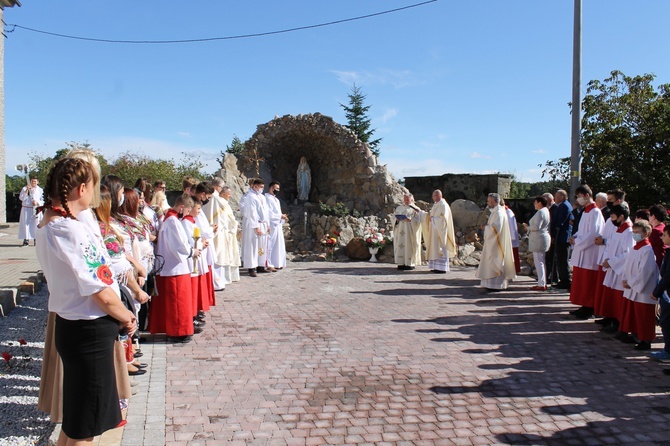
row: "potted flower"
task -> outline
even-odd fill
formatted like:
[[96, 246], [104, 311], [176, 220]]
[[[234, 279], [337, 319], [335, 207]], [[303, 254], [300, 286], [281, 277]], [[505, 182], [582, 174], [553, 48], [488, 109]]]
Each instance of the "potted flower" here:
[[320, 241], [321, 245], [323, 246], [328, 258], [329, 256], [331, 261], [333, 260], [333, 252], [338, 243], [337, 237], [339, 236], [339, 232], [335, 230], [332, 237], [330, 234], [325, 234]]
[[387, 245], [391, 244], [391, 239], [385, 235], [385, 230], [374, 227], [370, 227], [365, 229], [363, 237], [366, 247], [368, 247], [371, 256], [370, 262], [377, 262], [376, 255], [379, 249]]

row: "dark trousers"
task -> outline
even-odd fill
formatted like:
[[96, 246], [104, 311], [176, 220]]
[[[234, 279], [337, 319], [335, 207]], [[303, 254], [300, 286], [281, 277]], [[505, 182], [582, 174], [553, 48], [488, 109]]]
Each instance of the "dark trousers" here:
[[555, 243], [551, 242], [549, 250], [546, 252], [545, 259], [545, 265], [547, 277], [547, 285], [557, 284], [558, 280], [558, 276], [557, 272], [555, 268], [556, 266], [554, 261], [555, 259]]
[[568, 264], [568, 257], [569, 243], [565, 242], [557, 242], [554, 247], [555, 251], [555, 257], [556, 263], [555, 268], [558, 274], [558, 281], [560, 284], [569, 285], [570, 283], [570, 278]]
[[670, 302], [666, 299], [667, 294], [663, 293], [665, 294], [659, 298], [660, 312], [659, 321], [659, 325], [661, 328], [665, 345], [664, 348], [666, 352], [670, 353]]

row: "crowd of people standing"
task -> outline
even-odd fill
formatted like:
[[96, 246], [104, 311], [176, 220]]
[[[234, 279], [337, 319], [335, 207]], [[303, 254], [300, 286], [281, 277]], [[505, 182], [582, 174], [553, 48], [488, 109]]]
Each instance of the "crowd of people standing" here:
[[[660, 325], [664, 341], [664, 348], [649, 355], [658, 361], [670, 361], [670, 256], [665, 255], [670, 246], [670, 225], [663, 224], [669, 213], [659, 204], [636, 212], [633, 223], [623, 190], [616, 189], [594, 195], [587, 184], [576, 189], [576, 209], [571, 206], [565, 189], [535, 197], [533, 201], [535, 212], [527, 224], [528, 250], [532, 253], [537, 283], [529, 289], [536, 292], [545, 292], [552, 288], [570, 292], [570, 302], [580, 307], [570, 312], [578, 320], [586, 320], [596, 316], [595, 322], [602, 325], [601, 331], [612, 335], [621, 342], [633, 344], [636, 350], [649, 350], [656, 335], [656, 325]], [[411, 194], [405, 195], [403, 204], [395, 210], [394, 237], [395, 262], [400, 270], [413, 269], [422, 262], [421, 235], [423, 231], [426, 260], [432, 272], [449, 271], [449, 260], [454, 254], [452, 217], [440, 190], [433, 193], [433, 207], [427, 213], [416, 206]], [[488, 220], [483, 226], [483, 242], [480, 263], [476, 273], [482, 287], [490, 291], [505, 290], [520, 270], [518, 253], [519, 237], [515, 216], [498, 193], [487, 195]]]
[[[165, 335], [169, 343], [184, 344], [205, 329], [207, 311], [216, 304], [216, 292], [240, 280], [241, 259], [253, 278], [260, 272], [276, 272], [286, 266], [286, 256], [282, 227], [287, 218], [276, 196], [281, 184], [273, 182], [265, 196], [263, 180], [255, 179], [240, 203], [243, 219], [240, 244], [240, 227], [230, 203], [231, 191], [219, 177], [206, 182], [185, 177], [182, 192], [169, 205], [164, 181], [139, 178], [131, 188], [115, 175], [102, 176], [95, 152], [79, 148], [57, 161], [50, 171], [45, 190], [46, 202], [38, 201], [35, 187], [30, 191], [30, 215], [25, 236], [36, 240], [37, 254], [49, 287], [49, 312], [38, 407], [49, 414], [53, 422], [63, 422], [59, 444], [87, 443], [106, 430], [125, 424], [120, 415], [138, 382], [133, 377], [146, 373], [147, 364], [141, 362], [140, 334]], [[38, 207], [38, 218], [34, 217], [34, 207]]]

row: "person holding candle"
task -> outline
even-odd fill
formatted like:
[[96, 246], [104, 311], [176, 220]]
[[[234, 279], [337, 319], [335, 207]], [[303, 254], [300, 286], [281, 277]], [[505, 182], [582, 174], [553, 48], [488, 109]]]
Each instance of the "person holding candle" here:
[[152, 298], [152, 306], [149, 318], [149, 332], [153, 334], [166, 333], [169, 341], [176, 343], [183, 343], [190, 342], [194, 333], [193, 316], [193, 305], [191, 285], [191, 267], [189, 263], [189, 258], [197, 258], [200, 254], [199, 250], [190, 246], [188, 236], [180, 220], [181, 216], [189, 214], [194, 204], [192, 199], [187, 195], [182, 195], [175, 200], [175, 204], [166, 212], [164, 220], [159, 231], [156, 254], [164, 259], [163, 270], [155, 277], [159, 295]]
[[[193, 303], [193, 313], [194, 333], [202, 332], [203, 321], [198, 320], [198, 315], [208, 311], [210, 307], [210, 287], [207, 282], [209, 278], [208, 267], [204, 254], [188, 259], [191, 279], [191, 288]], [[201, 202], [193, 197], [194, 204], [189, 214], [184, 216], [181, 222], [187, 236], [189, 245], [195, 250], [201, 250], [204, 242], [201, 229], [196, 223], [198, 215], [201, 211]]]

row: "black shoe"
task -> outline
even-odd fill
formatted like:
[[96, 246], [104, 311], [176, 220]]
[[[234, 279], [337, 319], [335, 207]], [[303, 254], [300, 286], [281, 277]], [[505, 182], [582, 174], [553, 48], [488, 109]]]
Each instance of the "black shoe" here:
[[663, 372], [663, 374], [668, 375], [670, 376], [670, 369], [664, 369]]
[[568, 313], [571, 315], [576, 315], [580, 313], [581, 312], [583, 312], [585, 307], [581, 307], [575, 310], [572, 310]]
[[600, 329], [600, 332], [611, 334], [612, 333], [616, 333], [618, 329], [618, 324], [610, 324], [605, 326]]
[[143, 356], [143, 353], [141, 352], [135, 352], [134, 354], [134, 358], [139, 358]]
[[636, 350], [647, 350], [651, 349], [651, 344], [650, 342], [642, 341], [638, 343], [637, 343], [634, 348]]
[[633, 336], [626, 334], [626, 336], [618, 339], [621, 341], [621, 342], [629, 344], [635, 344], [636, 342]]
[[257, 273], [255, 269], [249, 269], [248, 272], [249, 276], [252, 277], [257, 277]]
[[172, 337], [168, 336], [167, 338], [168, 342], [175, 343], [180, 343], [184, 344], [189, 342], [192, 340], [192, 336], [188, 335], [184, 336], [182, 336]]
[[22, 246], [29, 246], [29, 242], [26, 238], [25, 240], [24, 238]]
[[415, 270], [415, 267], [411, 266], [406, 266], [405, 270]]
[[142, 369], [139, 369], [135, 371], [129, 371], [128, 374], [130, 376], [137, 376], [142, 375], [147, 373], [147, 371]]
[[202, 327], [198, 326], [194, 326], [194, 334], [198, 334], [203, 332], [205, 330]]
[[446, 271], [438, 270], [433, 270], [434, 273], [439, 274], [446, 274]]
[[571, 286], [571, 284], [569, 283], [560, 282], [553, 288], [568, 290], [570, 290]]
[[600, 318], [602, 319], [598, 319], [594, 320], [594, 323], [605, 326], [609, 324], [609, 322], [608, 318]]
[[202, 320], [206, 318], [206, 313], [204, 311], [200, 310], [198, 313], [196, 317], [200, 320]]
[[593, 313], [593, 308], [585, 307], [584, 306], [584, 310], [576, 314], [575, 315], [576, 319], [581, 320], [585, 320], [589, 319], [593, 316], [594, 312]]
[[268, 273], [271, 272], [266, 269], [262, 267], [257, 267], [256, 270], [259, 273]]
[[197, 326], [204, 326], [206, 325], [206, 321], [196, 318], [194, 321], [194, 325]]

